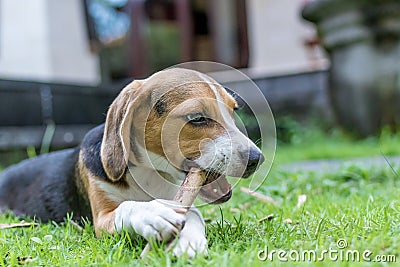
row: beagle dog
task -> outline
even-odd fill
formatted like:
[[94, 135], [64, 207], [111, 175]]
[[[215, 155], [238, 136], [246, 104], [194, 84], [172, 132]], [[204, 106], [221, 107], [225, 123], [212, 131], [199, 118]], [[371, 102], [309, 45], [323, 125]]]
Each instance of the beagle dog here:
[[121, 91], [109, 108], [105, 123], [89, 131], [79, 147], [51, 153], [26, 160], [3, 171], [0, 176], [0, 208], [22, 216], [32, 216], [44, 222], [50, 220], [63, 221], [67, 214], [72, 214], [72, 218], [76, 220], [87, 218], [92, 221], [98, 237], [104, 232], [112, 233], [127, 230], [131, 235], [138, 234], [149, 240], [167, 240], [179, 235], [173, 253], [178, 256], [187, 253], [191, 258], [197, 253], [206, 253], [207, 246], [204, 221], [199, 211], [194, 206], [184, 215], [182, 208], [171, 201], [191, 167], [197, 167], [207, 172], [207, 182], [200, 190], [199, 197], [207, 203], [223, 203], [231, 197], [231, 188], [225, 176], [242, 177], [249, 177], [264, 160], [261, 150], [234, 125], [234, 109], [238, 108], [235, 98], [223, 87], [210, 77], [197, 71], [179, 68], [173, 68], [158, 72], [146, 79], [133, 81]]

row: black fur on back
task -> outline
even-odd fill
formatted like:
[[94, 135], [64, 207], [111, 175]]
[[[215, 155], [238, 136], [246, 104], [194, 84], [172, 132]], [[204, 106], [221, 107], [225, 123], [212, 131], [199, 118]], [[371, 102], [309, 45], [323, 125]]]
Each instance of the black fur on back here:
[[78, 221], [82, 218], [92, 219], [90, 205], [86, 191], [78, 188], [77, 184], [82, 184], [78, 179], [77, 164], [81, 147], [86, 155], [86, 166], [94, 173], [99, 176], [104, 176], [105, 174], [101, 165], [100, 154], [100, 147], [103, 133], [104, 125], [102, 125], [93, 129], [86, 135], [85, 140], [80, 147], [58, 151], [25, 160], [4, 170], [0, 175], [0, 210], [10, 210], [17, 215], [23, 215], [37, 218], [44, 222], [51, 220], [58, 222], [63, 221], [67, 214], [73, 214], [73, 219]]

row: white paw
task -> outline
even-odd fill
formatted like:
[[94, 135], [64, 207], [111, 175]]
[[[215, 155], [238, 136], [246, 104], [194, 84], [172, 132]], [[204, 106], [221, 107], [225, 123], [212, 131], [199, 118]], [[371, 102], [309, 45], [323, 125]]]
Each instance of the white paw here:
[[186, 219], [185, 215], [178, 213], [172, 208], [166, 206], [157, 200], [154, 200], [149, 202], [142, 202], [126, 201], [120, 204], [120, 206], [116, 209], [115, 218], [115, 225], [118, 232], [124, 229], [131, 233], [136, 233], [142, 236], [147, 240], [158, 240], [156, 241], [168, 240], [177, 235], [183, 227]]
[[196, 254], [202, 254], [206, 255], [208, 254], [207, 249], [207, 240], [205, 236], [203, 234], [199, 233], [189, 233], [182, 230], [182, 231], [177, 242], [177, 243], [173, 249], [173, 254], [178, 257], [187, 254], [188, 257], [191, 258], [195, 257]]

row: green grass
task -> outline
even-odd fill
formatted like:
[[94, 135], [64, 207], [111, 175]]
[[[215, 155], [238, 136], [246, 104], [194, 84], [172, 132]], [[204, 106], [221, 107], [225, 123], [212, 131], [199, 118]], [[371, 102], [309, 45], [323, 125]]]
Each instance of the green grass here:
[[307, 160], [341, 158], [350, 158], [370, 156], [383, 156], [400, 155], [400, 134], [395, 134], [386, 129], [377, 137], [372, 136], [368, 138], [358, 139], [341, 131], [336, 128], [324, 131], [313, 124], [307, 124], [302, 126], [290, 120], [290, 130], [286, 129], [278, 141], [278, 147], [275, 159], [275, 163], [286, 163], [294, 161]]
[[[263, 202], [240, 191], [239, 187], [248, 185], [247, 179], [239, 182], [235, 188], [232, 199], [223, 205], [199, 207], [207, 221], [207, 232], [209, 243], [209, 257], [199, 256], [193, 259], [175, 258], [161, 246], [154, 249], [146, 259], [140, 259], [139, 255], [146, 243], [140, 238], [130, 239], [129, 235], [106, 236], [100, 239], [94, 237], [93, 228], [89, 223], [81, 233], [68, 223], [63, 225], [54, 223], [41, 224], [37, 227], [0, 230], [0, 266], [15, 266], [19, 265], [38, 266], [232, 266], [291, 266], [296, 265], [315, 266], [337, 266], [348, 265], [365, 266], [365, 262], [349, 262], [345, 260], [345, 253], [358, 250], [360, 255], [367, 250], [372, 251], [371, 259], [378, 255], [395, 255], [398, 265], [400, 261], [400, 165], [364, 169], [353, 166], [343, 168], [333, 174], [322, 174], [301, 172], [289, 173], [273, 168], [265, 182], [258, 191], [273, 198], [278, 204], [274, 205]], [[298, 160], [326, 157], [346, 157], [379, 155], [383, 152], [389, 154], [397, 154], [400, 146], [399, 137], [391, 134], [378, 138], [356, 141], [337, 133], [324, 134], [313, 132], [310, 137], [298, 135], [301, 140], [278, 145], [277, 160], [282, 163]], [[274, 262], [258, 260], [258, 254], [267, 248], [268, 252], [279, 250], [290, 253], [292, 258], [299, 254], [314, 251], [319, 257], [323, 250], [336, 250], [344, 255], [344, 260], [331, 260], [327, 254], [323, 261], [311, 262], [290, 260], [287, 254], [289, 263], [281, 262], [275, 253]], [[1, 215], [0, 223], [18, 222], [19, 220], [11, 215]], [[303, 206], [297, 207], [298, 195], [306, 195], [307, 199]], [[339, 249], [337, 245], [338, 240], [347, 242], [345, 249]], [[268, 220], [258, 221], [270, 214], [275, 214]], [[373, 261], [372, 265], [388, 265]]]

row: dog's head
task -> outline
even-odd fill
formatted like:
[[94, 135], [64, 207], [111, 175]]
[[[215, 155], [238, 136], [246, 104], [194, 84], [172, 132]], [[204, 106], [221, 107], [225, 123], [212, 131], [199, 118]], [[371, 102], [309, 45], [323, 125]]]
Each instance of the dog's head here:
[[210, 203], [219, 203], [227, 201], [231, 195], [231, 188], [224, 175], [236, 177], [249, 177], [265, 159], [259, 148], [236, 127], [234, 120], [234, 111], [237, 107], [237, 101], [223, 87], [210, 77], [198, 72], [185, 69], [175, 68], [158, 72], [147, 79], [134, 81], [125, 88], [112, 104], [107, 114], [105, 130], [101, 151], [102, 162], [105, 170], [110, 179], [116, 181], [124, 175], [129, 161], [138, 166], [154, 168], [162, 172], [167, 172], [177, 179], [182, 179], [191, 167], [197, 167], [206, 171], [207, 175], [207, 184], [200, 190], [200, 198]]

